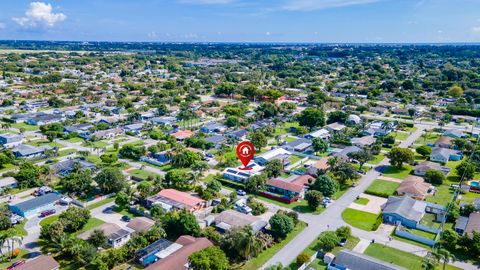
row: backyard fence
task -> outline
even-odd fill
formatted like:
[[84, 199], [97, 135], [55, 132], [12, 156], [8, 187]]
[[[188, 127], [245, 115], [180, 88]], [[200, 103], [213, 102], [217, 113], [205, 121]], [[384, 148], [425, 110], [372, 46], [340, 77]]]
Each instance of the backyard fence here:
[[395, 230], [395, 235], [421, 243], [431, 246], [434, 246], [435, 244], [435, 240], [433, 239], [431, 239], [421, 236], [408, 232], [402, 225], [398, 225], [396, 229]]
[[111, 193], [106, 195], [100, 196], [90, 201], [84, 202], [80, 201], [76, 199], [74, 199], [73, 198], [72, 203], [78, 206], [83, 208], [87, 208], [89, 206], [99, 202], [105, 199], [107, 199], [115, 195], [115, 193]]

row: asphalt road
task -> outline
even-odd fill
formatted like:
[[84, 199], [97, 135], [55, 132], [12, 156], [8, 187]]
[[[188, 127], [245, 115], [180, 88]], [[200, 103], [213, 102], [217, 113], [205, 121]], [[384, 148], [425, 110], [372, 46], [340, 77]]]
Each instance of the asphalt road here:
[[[301, 232], [296, 238], [291, 241], [273, 256], [264, 266], [265, 267], [279, 263], [286, 266], [296, 259], [297, 255], [306, 248], [312, 241], [318, 237], [321, 232], [334, 229], [341, 226], [346, 225], [341, 216], [342, 212], [362, 193], [370, 186], [372, 182], [380, 176], [380, 172], [374, 169], [367, 172], [358, 182], [357, 186], [349, 189], [343, 196], [329, 205], [325, 211], [318, 215], [308, 214], [299, 214], [299, 218], [308, 224], [308, 227]], [[404, 141], [400, 145], [400, 147], [409, 147], [415, 140], [421, 136], [423, 132], [423, 128], [419, 128], [414, 132]], [[370, 235], [369, 232], [362, 232], [362, 238], [367, 239], [376, 239], [375, 235]], [[386, 158], [377, 165], [380, 167], [389, 163], [388, 159]], [[407, 250], [418, 249], [418, 247], [411, 245], [410, 249], [407, 249], [402, 241], [402, 249]], [[354, 235], [357, 230], [352, 230]]]

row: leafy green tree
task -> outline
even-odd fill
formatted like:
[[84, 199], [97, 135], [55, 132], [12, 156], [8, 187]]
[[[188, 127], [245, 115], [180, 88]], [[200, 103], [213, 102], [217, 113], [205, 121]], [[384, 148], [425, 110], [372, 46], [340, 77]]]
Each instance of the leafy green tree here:
[[475, 163], [474, 163], [467, 161], [463, 161], [458, 165], [456, 167], [457, 174], [461, 177], [464, 176], [466, 180], [467, 179], [472, 179], [474, 176], [477, 168], [476, 167]]
[[68, 209], [59, 215], [59, 219], [58, 220], [63, 224], [65, 232], [75, 232], [81, 229], [89, 220], [91, 216], [89, 211], [90, 210], [81, 208], [75, 207], [69, 207]]
[[260, 150], [264, 147], [267, 146], [267, 139], [264, 133], [260, 131], [255, 131], [249, 135], [249, 138], [251, 142], [255, 147], [256, 149]]
[[162, 217], [162, 221], [165, 231], [169, 238], [175, 239], [182, 235], [186, 235], [199, 236], [200, 232], [200, 228], [198, 224], [194, 215], [185, 209], [181, 211], [171, 211], [167, 213]]
[[121, 157], [135, 160], [139, 160], [140, 158], [146, 154], [146, 150], [144, 146], [133, 146], [135, 145], [126, 144], [120, 149], [119, 154]]
[[325, 116], [323, 110], [310, 107], [302, 111], [299, 115], [297, 119], [300, 125], [312, 128], [325, 125]]
[[167, 186], [176, 188], [182, 190], [188, 190], [190, 187], [189, 182], [190, 184], [190, 182], [185, 171], [176, 169], [175, 169], [168, 171], [165, 176], [165, 183]]
[[402, 168], [403, 167], [403, 163], [413, 163], [414, 158], [414, 154], [410, 149], [406, 148], [393, 147], [391, 150], [387, 155], [387, 156], [390, 160], [390, 164], [398, 168]]
[[336, 233], [332, 231], [326, 231], [321, 233], [317, 240], [317, 242], [316, 247], [315, 245], [316, 250], [321, 250], [324, 252], [329, 252], [333, 250], [338, 244], [340, 239], [338, 237]]
[[94, 246], [95, 247], [103, 247], [107, 245], [107, 240], [108, 240], [103, 231], [95, 229], [89, 237], [88, 236], [87, 242]]
[[262, 174], [264, 173], [257, 175], [255, 175], [249, 178], [245, 184], [245, 188], [247, 192], [253, 193], [257, 193], [260, 191], [261, 191], [265, 190], [266, 186], [267, 177], [266, 174]]
[[121, 191], [120, 191], [115, 198], [115, 204], [121, 208], [125, 208], [128, 204], [130, 200], [128, 195], [125, 192]]
[[32, 164], [33, 163], [27, 162], [25, 162], [20, 165], [19, 170], [15, 175], [15, 179], [19, 182], [20, 186], [25, 188], [32, 187], [37, 187], [42, 185], [42, 180], [41, 182], [40, 176], [41, 176], [39, 167]]
[[229, 127], [234, 127], [239, 126], [240, 122], [239, 118], [235, 116], [229, 116], [225, 121], [225, 125]]
[[351, 236], [351, 228], [348, 226], [342, 226], [338, 228], [337, 227], [336, 233], [338, 237], [343, 238], [347, 238]]
[[346, 112], [337, 110], [339, 111], [334, 111], [329, 114], [328, 117], [327, 122], [328, 124], [336, 122], [344, 123], [347, 121], [348, 115]]
[[443, 172], [436, 170], [428, 170], [425, 174], [425, 176], [424, 177], [426, 182], [436, 185], [442, 185], [446, 178]]
[[213, 246], [202, 250], [195, 252], [190, 255], [188, 259], [189, 263], [189, 267], [194, 270], [228, 270], [230, 265], [228, 259], [223, 251], [219, 247]]
[[421, 155], [425, 158], [429, 156], [432, 152], [432, 151], [431, 147], [425, 145], [421, 145], [423, 146], [420, 146], [415, 149], [417, 153]]
[[147, 181], [141, 181], [137, 186], [137, 190], [139, 194], [140, 199], [145, 200], [153, 191], [153, 187], [151, 183]]
[[192, 166], [195, 163], [201, 160], [199, 154], [189, 150], [185, 149], [184, 149], [175, 154], [172, 160], [172, 165], [178, 168], [184, 168]]
[[165, 213], [165, 212], [161, 206], [159, 205], [153, 205], [150, 209], [150, 214], [153, 218], [160, 219]]
[[360, 165], [359, 169], [361, 170], [362, 169], [364, 164], [370, 160], [374, 159], [373, 158], [373, 156], [370, 151], [361, 149], [363, 150], [361, 150], [356, 152], [352, 152], [348, 153], [348, 157], [358, 161]]
[[328, 141], [324, 140], [320, 138], [315, 138], [312, 140], [312, 144], [315, 152], [324, 153], [326, 152], [329, 146]]
[[117, 192], [121, 191], [126, 185], [126, 182], [125, 177], [119, 169], [110, 167], [107, 167], [100, 171], [97, 175], [94, 180], [102, 190], [104, 192], [108, 194], [108, 193]]
[[307, 254], [303, 252], [301, 253], [297, 256], [296, 261], [297, 265], [302, 265], [310, 262], [310, 256]]
[[91, 176], [91, 170], [77, 170], [72, 172], [61, 178], [60, 183], [66, 191], [70, 194], [85, 194], [89, 192], [92, 188], [92, 184], [93, 180]]
[[310, 190], [306, 192], [305, 197], [308, 203], [308, 205], [312, 210], [316, 210], [321, 203], [323, 199], [323, 196], [321, 192], [316, 190]]
[[463, 90], [461, 86], [457, 85], [453, 85], [453, 86], [449, 88], [448, 93], [449, 95], [453, 97], [458, 98], [462, 96], [464, 91]]
[[288, 216], [284, 214], [280, 213], [276, 213], [270, 218], [269, 222], [272, 233], [275, 238], [279, 239], [283, 239], [293, 230], [295, 225], [294, 224], [293, 220]]
[[281, 161], [277, 159], [275, 159], [268, 162], [267, 163], [265, 167], [264, 171], [270, 179], [272, 177], [276, 177], [280, 176], [283, 171], [283, 165]]
[[241, 228], [235, 228], [227, 232], [221, 240], [220, 245], [221, 249], [224, 251], [231, 261], [238, 262], [242, 260], [247, 260], [251, 258], [256, 256], [263, 250], [264, 246], [263, 242], [259, 239], [257, 235], [250, 226], [246, 226]]
[[328, 175], [324, 174], [319, 176], [318, 177], [315, 181], [312, 186], [312, 189], [320, 192], [326, 197], [331, 197], [338, 189], [338, 184], [335, 180], [328, 176]]

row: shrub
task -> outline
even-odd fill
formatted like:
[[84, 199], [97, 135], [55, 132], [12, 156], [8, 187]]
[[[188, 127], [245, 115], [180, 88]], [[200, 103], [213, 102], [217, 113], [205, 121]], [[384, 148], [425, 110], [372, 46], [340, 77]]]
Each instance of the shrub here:
[[310, 261], [310, 257], [305, 253], [302, 252], [302, 253], [297, 256], [296, 261], [297, 265], [301, 265], [300, 266], [304, 264], [309, 262]]
[[372, 227], [372, 231], [376, 231], [380, 225], [383, 221], [383, 215], [380, 213], [377, 217], [376, 221], [375, 222]]
[[336, 231], [337, 236], [341, 238], [347, 238], [351, 236], [351, 231], [350, 227], [346, 226], [341, 226], [343, 227], [339, 227]]

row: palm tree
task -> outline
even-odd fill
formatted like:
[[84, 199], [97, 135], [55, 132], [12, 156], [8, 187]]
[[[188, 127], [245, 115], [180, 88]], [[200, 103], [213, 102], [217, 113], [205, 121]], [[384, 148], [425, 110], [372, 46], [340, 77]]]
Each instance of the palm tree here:
[[436, 262], [440, 262], [443, 261], [443, 270], [445, 270], [446, 266], [450, 261], [454, 262], [456, 258], [455, 257], [455, 256], [445, 249], [438, 249], [433, 251], [432, 250], [431, 254]]
[[10, 235], [6, 240], [10, 258], [14, 256], [13, 255], [15, 248], [15, 244], [18, 244], [18, 246], [21, 246], [23, 239], [23, 237], [16, 236], [15, 233], [16, 233], [13, 229], [9, 229], [10, 233], [7, 232], [8, 235]]
[[193, 186], [197, 186], [199, 182], [201, 173], [200, 171], [190, 171], [189, 174], [189, 179]]
[[256, 233], [248, 226], [246, 226], [243, 230], [243, 238], [239, 244], [241, 245], [240, 251], [241, 249], [240, 254], [245, 258], [248, 260], [261, 252], [263, 248], [262, 241], [258, 238]]

